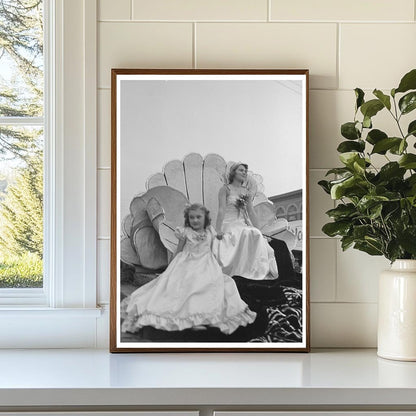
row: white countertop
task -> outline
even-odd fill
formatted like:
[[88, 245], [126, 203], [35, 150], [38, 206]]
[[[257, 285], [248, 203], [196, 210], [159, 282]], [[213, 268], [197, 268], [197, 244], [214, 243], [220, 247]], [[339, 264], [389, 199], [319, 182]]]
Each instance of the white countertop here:
[[85, 406], [89, 405], [112, 406], [194, 405], [198, 406], [217, 405], [304, 405], [308, 404], [331, 405], [371, 404], [376, 405], [416, 405], [416, 363], [397, 362], [378, 358], [375, 350], [318, 350], [308, 353], [159, 353], [111, 354], [104, 350], [0, 350], [0, 407], [33, 406]]

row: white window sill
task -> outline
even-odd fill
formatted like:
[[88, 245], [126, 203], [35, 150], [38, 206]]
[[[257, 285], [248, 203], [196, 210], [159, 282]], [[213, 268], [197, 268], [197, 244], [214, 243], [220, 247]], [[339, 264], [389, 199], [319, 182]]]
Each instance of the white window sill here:
[[[12, 307], [2, 306], [0, 310], [0, 348], [96, 348], [99, 343], [98, 333], [102, 323], [106, 324], [108, 317], [105, 308], [56, 308], [34, 307]], [[101, 332], [107, 332], [109, 328], [105, 325]], [[0, 374], [2, 373], [0, 365]]]
[[32, 320], [41, 317], [54, 317], [58, 316], [67, 317], [83, 317], [87, 318], [90, 317], [97, 318], [101, 316], [102, 312], [102, 308], [53, 308], [33, 306], [27, 305], [28, 306], [22, 305], [24, 306], [0, 306], [0, 320], [6, 316], [30, 316]]

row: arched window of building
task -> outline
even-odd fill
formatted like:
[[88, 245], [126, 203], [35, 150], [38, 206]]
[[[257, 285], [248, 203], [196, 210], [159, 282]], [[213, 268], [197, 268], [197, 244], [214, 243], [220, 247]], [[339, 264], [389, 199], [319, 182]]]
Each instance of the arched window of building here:
[[284, 207], [278, 207], [276, 211], [276, 218], [286, 218], [286, 213]]
[[290, 204], [287, 211], [287, 220], [290, 221], [296, 221], [298, 218], [298, 209], [295, 204]]

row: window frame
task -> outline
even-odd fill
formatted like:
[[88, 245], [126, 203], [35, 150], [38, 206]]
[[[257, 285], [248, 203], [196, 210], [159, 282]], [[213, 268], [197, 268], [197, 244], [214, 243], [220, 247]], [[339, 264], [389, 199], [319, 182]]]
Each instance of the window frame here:
[[[45, 139], [45, 186], [44, 225], [45, 247], [44, 272], [45, 277], [44, 289], [5, 289], [0, 295], [0, 332], [8, 336], [1, 336], [0, 347], [94, 347], [97, 343], [97, 318], [102, 314], [96, 304], [96, 173], [96, 98], [97, 94], [96, 55], [97, 0], [44, 0], [45, 20], [45, 70], [45, 101], [45, 136], [53, 139]], [[22, 332], [27, 326], [28, 316], [32, 317], [31, 337]], [[55, 336], [61, 333], [64, 325], [66, 330], [62, 336]]]

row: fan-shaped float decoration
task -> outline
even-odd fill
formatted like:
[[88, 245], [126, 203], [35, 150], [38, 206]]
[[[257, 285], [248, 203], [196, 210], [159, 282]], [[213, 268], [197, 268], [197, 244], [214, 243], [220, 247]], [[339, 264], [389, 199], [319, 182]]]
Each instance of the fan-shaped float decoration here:
[[[167, 266], [168, 262], [168, 256], [167, 251], [160, 239], [158, 229], [161, 222], [165, 221], [168, 223], [179, 224], [183, 224], [183, 213], [185, 206], [188, 202], [184, 195], [175, 189], [168, 186], [157, 186], [140, 195], [135, 197], [130, 204], [131, 228], [129, 233], [131, 246], [137, 254], [138, 260], [137, 264], [152, 270], [156, 270]], [[121, 259], [124, 261], [122, 249]], [[163, 207], [169, 207], [166, 211]]]
[[[216, 154], [209, 154], [204, 158], [199, 154], [193, 153], [186, 156], [183, 161], [175, 160], [168, 162], [164, 167], [162, 172], [152, 175], [146, 182], [147, 191], [133, 199], [130, 206], [130, 215], [123, 220], [122, 228], [124, 236], [121, 259], [129, 264], [138, 264], [153, 270], [165, 267], [168, 262], [168, 252], [174, 252], [177, 245], [177, 239], [174, 234], [175, 228], [184, 224], [183, 212], [187, 203], [202, 203], [209, 209], [212, 223], [215, 224], [218, 211], [218, 194], [220, 189], [227, 181], [228, 171], [233, 162], [228, 163], [220, 156]], [[247, 186], [254, 195], [254, 209], [258, 217], [260, 229], [267, 230], [267, 235], [274, 235], [279, 232], [283, 231], [284, 225], [276, 220], [275, 209], [272, 203], [263, 193], [262, 176], [249, 172]], [[127, 246], [126, 237], [130, 240], [130, 247]], [[135, 257], [130, 249], [136, 252]]]

